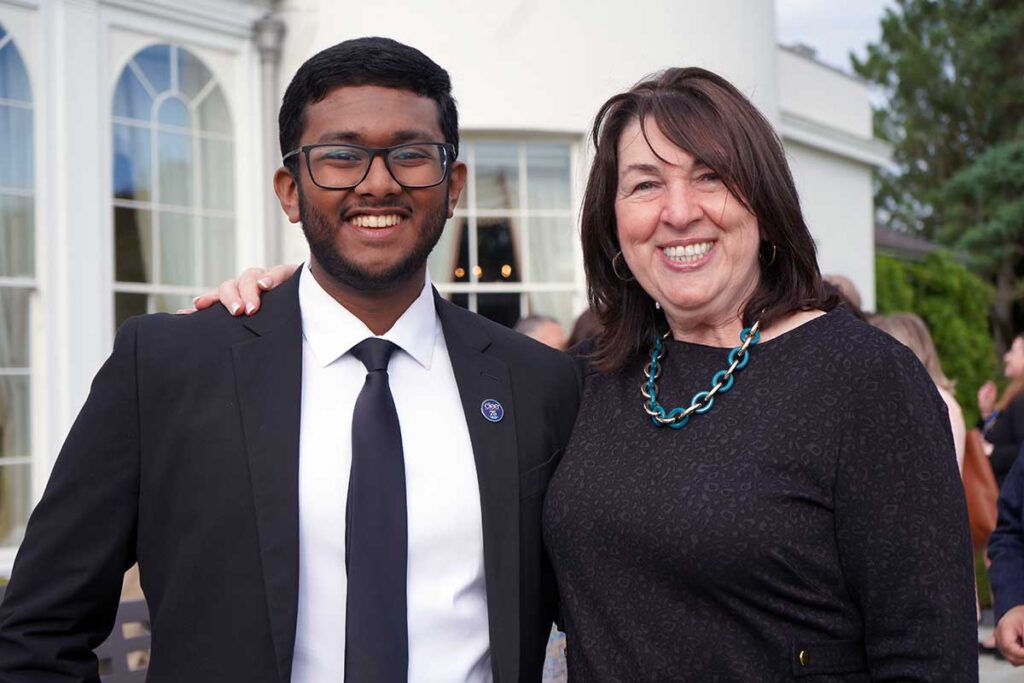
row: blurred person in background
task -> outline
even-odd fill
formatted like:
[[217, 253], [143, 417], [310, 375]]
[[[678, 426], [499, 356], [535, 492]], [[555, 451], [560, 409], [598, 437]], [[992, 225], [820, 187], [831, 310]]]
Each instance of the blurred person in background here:
[[596, 313], [590, 307], [582, 312], [574, 323], [567, 345], [567, 348], [571, 349], [583, 342], [592, 339], [600, 333], [602, 326]]
[[884, 331], [909, 348], [922, 363], [935, 384], [940, 395], [947, 407], [957, 460], [958, 468], [962, 474], [966, 439], [966, 427], [963, 416], [962, 410], [954, 396], [955, 382], [951, 381], [944, 373], [931, 335], [924, 321], [918, 316], [912, 313], [898, 313], [889, 315], [875, 315], [870, 320], [871, 324]]
[[829, 285], [835, 288], [841, 299], [841, 305], [859, 319], [866, 321], [867, 317], [863, 310], [862, 299], [860, 294], [852, 280], [847, 276], [836, 274], [823, 275], [823, 280]]
[[565, 350], [567, 339], [565, 329], [556, 319], [545, 315], [530, 315], [516, 322], [514, 330], [546, 345], [554, 349]]
[[994, 633], [995, 643], [1004, 657], [1016, 666], [1024, 665], [1024, 458], [1018, 456], [1006, 478], [998, 503], [998, 523], [989, 541], [988, 553], [991, 563], [989, 575], [994, 597], [994, 610], [997, 623]]
[[992, 447], [990, 455], [993, 472], [1001, 489], [1010, 470], [1017, 458], [1024, 442], [1024, 332], [1015, 337], [1009, 349], [1003, 356], [1005, 376], [1010, 382], [997, 401], [997, 388], [993, 381], [986, 382], [978, 391], [978, 406], [982, 422], [981, 427], [985, 439]]

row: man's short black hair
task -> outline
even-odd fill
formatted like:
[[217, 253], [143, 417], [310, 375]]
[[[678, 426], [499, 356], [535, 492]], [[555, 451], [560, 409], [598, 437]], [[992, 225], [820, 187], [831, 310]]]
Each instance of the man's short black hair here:
[[322, 100], [331, 92], [339, 87], [372, 85], [408, 91], [434, 100], [438, 107], [440, 127], [446, 142], [453, 144], [457, 154], [459, 145], [457, 107], [451, 93], [451, 82], [448, 72], [418, 50], [391, 39], [379, 37], [363, 37], [342, 42], [319, 52], [306, 61], [298, 70], [286, 90], [279, 113], [279, 139], [282, 156], [298, 147], [305, 124], [305, 112], [308, 105]]

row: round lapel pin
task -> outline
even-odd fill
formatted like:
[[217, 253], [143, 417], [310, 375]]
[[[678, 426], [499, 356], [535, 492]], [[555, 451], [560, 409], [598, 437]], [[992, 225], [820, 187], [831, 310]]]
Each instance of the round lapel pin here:
[[504, 410], [502, 406], [497, 400], [491, 399], [485, 399], [481, 405], [481, 412], [486, 419], [491, 422], [494, 423], [500, 422], [503, 418], [504, 414]]

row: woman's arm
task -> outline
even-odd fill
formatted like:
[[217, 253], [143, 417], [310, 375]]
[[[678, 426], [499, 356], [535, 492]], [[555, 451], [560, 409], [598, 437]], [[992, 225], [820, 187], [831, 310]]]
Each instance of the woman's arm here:
[[847, 587], [863, 614], [865, 647], [871, 681], [978, 681], [973, 566], [964, 494], [957, 471], [950, 427], [937, 390], [918, 361], [906, 348], [893, 346], [866, 363], [865, 376], [852, 389], [848, 423], [836, 469], [835, 492], [836, 537]]

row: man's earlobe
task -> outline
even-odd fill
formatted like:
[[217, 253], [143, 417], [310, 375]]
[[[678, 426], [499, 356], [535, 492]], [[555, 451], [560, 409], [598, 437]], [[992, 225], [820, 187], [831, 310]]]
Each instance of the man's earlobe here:
[[448, 188], [448, 219], [453, 217], [455, 208], [464, 189], [467, 177], [467, 167], [465, 163], [461, 162], [455, 162], [450, 172], [450, 180]]
[[274, 188], [282, 208], [291, 223], [298, 223], [300, 220], [299, 191], [296, 179], [287, 167], [281, 166], [276, 171], [274, 177]]

